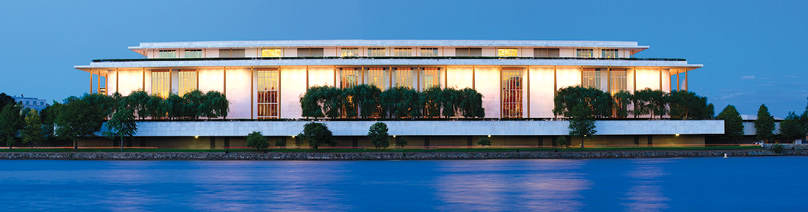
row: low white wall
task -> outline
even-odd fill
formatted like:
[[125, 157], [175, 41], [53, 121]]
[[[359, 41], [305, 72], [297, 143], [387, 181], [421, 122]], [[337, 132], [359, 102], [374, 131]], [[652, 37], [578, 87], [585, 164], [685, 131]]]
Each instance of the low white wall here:
[[[565, 135], [569, 134], [567, 121], [381, 121], [388, 125], [389, 135], [448, 136], [490, 135], [495, 136], [540, 136]], [[303, 127], [309, 121], [181, 121], [179, 122], [138, 122], [138, 133], [134, 136], [245, 136], [253, 131], [260, 131], [266, 136], [287, 136], [296, 135], [302, 131]], [[720, 120], [701, 120], [693, 121], [671, 120], [662, 120], [650, 121], [646, 120], [626, 121], [596, 121], [596, 135], [689, 135], [724, 134], [724, 122]], [[377, 121], [319, 121], [326, 124], [335, 136], [367, 136], [368, 128]]]

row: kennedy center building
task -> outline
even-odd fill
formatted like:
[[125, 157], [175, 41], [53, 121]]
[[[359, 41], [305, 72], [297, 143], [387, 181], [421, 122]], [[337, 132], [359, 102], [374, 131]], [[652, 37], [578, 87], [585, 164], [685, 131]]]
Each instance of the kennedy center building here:
[[[144, 91], [150, 94], [165, 97], [172, 93], [181, 95], [192, 90], [219, 91], [225, 94], [230, 103], [228, 120], [171, 121], [161, 120], [140, 122], [135, 141], [126, 145], [189, 148], [233, 148], [245, 146], [243, 137], [253, 131], [260, 131], [280, 142], [270, 142], [272, 146], [289, 146], [304, 145], [292, 137], [302, 131], [304, 123], [315, 121], [302, 118], [300, 99], [308, 88], [315, 86], [349, 87], [360, 84], [374, 85], [384, 90], [398, 85], [421, 91], [431, 87], [452, 88], [473, 88], [483, 95], [484, 120], [447, 119], [443, 120], [386, 120], [391, 135], [406, 136], [411, 146], [474, 146], [479, 136], [491, 136], [495, 145], [520, 146], [551, 146], [554, 138], [568, 134], [568, 121], [553, 119], [553, 99], [557, 89], [578, 85], [595, 88], [612, 93], [623, 91], [632, 92], [648, 88], [667, 92], [688, 89], [688, 73], [703, 66], [699, 64], [689, 64], [685, 59], [637, 58], [633, 55], [650, 48], [634, 42], [616, 41], [472, 40], [291, 40], [280, 41], [149, 42], [128, 48], [143, 56], [137, 59], [101, 59], [74, 68], [90, 73], [90, 93], [110, 94], [118, 92], [125, 96], [134, 91]], [[596, 137], [590, 145], [704, 145], [705, 135], [723, 134], [723, 122], [711, 120], [621, 120], [598, 120]], [[369, 146], [365, 136], [373, 120], [336, 120], [320, 119], [332, 130], [338, 141], [338, 146]]]

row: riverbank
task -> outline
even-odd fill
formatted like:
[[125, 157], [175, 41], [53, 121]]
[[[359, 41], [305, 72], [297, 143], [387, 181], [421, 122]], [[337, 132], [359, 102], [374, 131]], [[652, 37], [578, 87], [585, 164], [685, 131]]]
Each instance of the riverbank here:
[[788, 155], [808, 155], [808, 150], [785, 150], [781, 155], [767, 149], [743, 149], [741, 150], [633, 150], [611, 151], [534, 151], [470, 152], [325, 152], [192, 152], [0, 152], [0, 159], [9, 159], [36, 160], [40, 159], [53, 160], [452, 160], [475, 159], [595, 159], [618, 158], [660, 158], [683, 157], [723, 157], [725, 153], [730, 157], [771, 156]]

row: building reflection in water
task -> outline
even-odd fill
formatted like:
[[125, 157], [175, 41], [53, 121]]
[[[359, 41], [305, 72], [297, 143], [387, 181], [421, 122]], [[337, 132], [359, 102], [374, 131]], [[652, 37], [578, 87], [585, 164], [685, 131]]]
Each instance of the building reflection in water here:
[[439, 171], [445, 174], [438, 178], [433, 186], [436, 188], [436, 197], [441, 199], [445, 203], [435, 209], [445, 211], [468, 210], [489, 211], [527, 210], [532, 211], [570, 211], [581, 210], [583, 207], [581, 191], [591, 188], [591, 184], [581, 170], [585, 161], [581, 160], [528, 160], [522, 161], [486, 160], [479, 161], [447, 162]]
[[660, 178], [668, 174], [662, 169], [662, 164], [671, 162], [676, 159], [646, 159], [644, 160], [632, 160], [631, 165], [634, 167], [624, 175], [629, 179], [629, 187], [625, 198], [628, 202], [622, 204], [628, 207], [627, 211], [661, 211], [669, 207], [667, 203], [670, 199], [665, 197]]

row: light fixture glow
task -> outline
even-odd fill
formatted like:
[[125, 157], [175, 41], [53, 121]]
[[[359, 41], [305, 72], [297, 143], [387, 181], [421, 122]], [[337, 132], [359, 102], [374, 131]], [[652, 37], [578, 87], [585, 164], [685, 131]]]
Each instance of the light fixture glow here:
[[396, 135], [391, 136], [394, 138], [396, 138]]
[[679, 136], [679, 134], [675, 134], [675, 136]]
[[490, 135], [486, 136], [490, 138], [492, 136]]
[[196, 139], [198, 139], [200, 137], [197, 135], [193, 137]]

